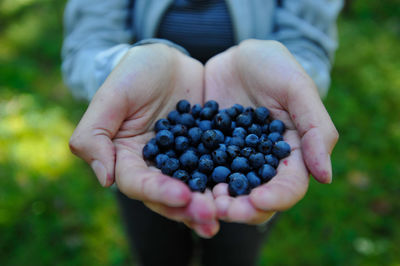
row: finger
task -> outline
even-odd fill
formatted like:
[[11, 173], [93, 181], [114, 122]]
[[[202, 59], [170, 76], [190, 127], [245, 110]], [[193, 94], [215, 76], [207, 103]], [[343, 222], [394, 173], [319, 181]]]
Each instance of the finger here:
[[294, 78], [291, 82], [290, 88], [287, 101], [288, 109], [290, 116], [300, 135], [304, 159], [308, 168], [314, 177], [321, 183], [330, 183], [332, 179], [332, 172], [330, 155], [338, 139], [338, 133], [333, 123], [320, 98], [314, 84], [311, 79], [300, 74], [298, 78]]
[[276, 211], [285, 210], [291, 207], [303, 198], [308, 188], [309, 179], [307, 170], [304, 164], [301, 152], [299, 148], [299, 137], [295, 130], [289, 130], [284, 136], [292, 148], [290, 156], [284, 159], [279, 165], [277, 169], [277, 175], [270, 181], [252, 190], [249, 196], [252, 203], [257, 209], [268, 211]]
[[186, 226], [187, 226], [195, 231], [197, 235], [201, 236], [200, 237], [208, 239], [216, 235], [220, 228], [220, 225], [218, 221], [214, 220], [210, 223], [203, 224], [190, 222], [188, 221], [184, 222]]

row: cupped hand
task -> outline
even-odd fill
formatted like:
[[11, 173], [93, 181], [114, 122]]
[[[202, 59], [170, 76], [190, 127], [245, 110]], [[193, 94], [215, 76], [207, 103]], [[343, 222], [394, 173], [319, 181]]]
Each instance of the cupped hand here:
[[93, 169], [99, 181], [106, 188], [116, 182], [119, 190], [130, 198], [142, 201], [151, 209], [164, 216], [174, 220], [183, 222], [204, 237], [211, 237], [218, 231], [219, 225], [216, 215], [216, 209], [211, 192], [203, 193], [192, 193], [184, 183], [164, 175], [154, 167], [148, 167], [142, 156], [142, 149], [149, 139], [154, 136], [153, 127], [156, 120], [166, 116], [170, 110], [174, 109], [177, 101], [183, 98], [187, 99], [192, 103], [203, 103], [203, 81], [204, 69], [201, 63], [183, 54], [175, 49], [162, 44], [152, 44], [132, 48], [119, 63], [95, 95], [70, 140], [70, 147], [73, 153], [85, 160]]
[[274, 118], [282, 120], [287, 127], [284, 139], [291, 145], [291, 154], [281, 162], [277, 170], [277, 174], [271, 181], [252, 190], [249, 195], [233, 198], [228, 195], [227, 184], [220, 184], [214, 187], [213, 192], [219, 218], [228, 221], [258, 224], [265, 222], [277, 211], [288, 209], [298, 202], [306, 193], [309, 181], [309, 171], [320, 183], [330, 183], [332, 178], [330, 155], [338, 139], [338, 134], [320, 98], [313, 82], [286, 48], [280, 43], [273, 41], [247, 40], [209, 60], [205, 67], [205, 101], [213, 99], [219, 102], [221, 107], [229, 107], [235, 103], [239, 103], [245, 106], [264, 106], [268, 108]]

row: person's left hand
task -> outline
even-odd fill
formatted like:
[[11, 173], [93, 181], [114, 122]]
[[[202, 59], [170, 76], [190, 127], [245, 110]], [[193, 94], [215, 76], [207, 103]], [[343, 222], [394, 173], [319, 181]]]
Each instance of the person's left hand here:
[[270, 219], [275, 212], [290, 208], [304, 196], [308, 188], [309, 178], [309, 171], [320, 183], [330, 183], [332, 176], [330, 154], [338, 138], [338, 134], [324, 106], [321, 101], [314, 83], [286, 48], [280, 43], [273, 41], [247, 40], [209, 60], [205, 67], [205, 101], [213, 99], [220, 103], [220, 107], [225, 108], [237, 103], [247, 106], [266, 106], [271, 112], [272, 117], [282, 120], [287, 128], [283, 139], [291, 145], [291, 152], [290, 156], [281, 161], [277, 170], [277, 174], [271, 181], [252, 190], [250, 195], [233, 198], [228, 195], [227, 184], [219, 184], [213, 188], [213, 192], [219, 218], [226, 221], [239, 222], [250, 224], [260, 224]]

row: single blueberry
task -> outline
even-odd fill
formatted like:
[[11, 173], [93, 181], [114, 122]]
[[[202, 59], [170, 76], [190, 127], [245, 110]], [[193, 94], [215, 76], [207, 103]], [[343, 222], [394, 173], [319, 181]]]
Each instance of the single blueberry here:
[[158, 154], [155, 158], [155, 163], [157, 168], [160, 169], [162, 168], [162, 166], [164, 163], [169, 157], [165, 154]]
[[267, 123], [265, 124], [263, 124], [262, 127], [262, 133], [267, 134], [271, 133], [269, 131], [269, 124]]
[[247, 135], [247, 131], [242, 127], [237, 127], [233, 130], [232, 135], [232, 137], [238, 137], [245, 138]]
[[255, 111], [253, 107], [246, 107], [243, 112], [244, 113], [250, 114], [252, 117], [254, 115], [254, 111]]
[[188, 185], [191, 190], [191, 191], [195, 191], [204, 192], [206, 188], [206, 183], [208, 182], [204, 182], [201, 178], [196, 178], [194, 179], [189, 179], [188, 184]]
[[231, 124], [231, 131], [232, 131], [237, 127], [236, 122], [237, 121], [232, 121]]
[[178, 160], [174, 158], [168, 158], [163, 164], [161, 169], [162, 173], [167, 175], [171, 175], [177, 170], [178, 170], [180, 165]]
[[245, 175], [238, 173], [234, 173], [229, 176], [229, 178], [228, 191], [231, 196], [237, 196], [249, 194], [249, 192], [250, 190], [248, 181]]
[[157, 144], [156, 138], [154, 137], [155, 138], [151, 138], [148, 143]]
[[211, 108], [214, 112], [214, 113], [218, 112], [218, 110], [219, 106], [217, 102], [213, 100], [208, 100], [210, 101], [205, 102], [204, 107], [207, 108]]
[[269, 111], [266, 107], [260, 106], [262, 107], [257, 107], [254, 112], [254, 117], [255, 121], [256, 121], [261, 124], [264, 124], [267, 120], [269, 116], [270, 112]]
[[215, 164], [219, 165], [223, 165], [227, 163], [228, 157], [228, 156], [227, 152], [220, 149], [217, 149], [212, 152], [212, 157]]
[[170, 123], [168, 119], [163, 118], [158, 120], [157, 121], [155, 124], [155, 128], [154, 128], [156, 132], [159, 132], [161, 130], [169, 130], [171, 127]]
[[183, 113], [189, 113], [190, 111], [190, 103], [186, 100], [181, 100], [176, 104], [176, 108], [178, 112]]
[[260, 168], [265, 162], [264, 154], [260, 153], [256, 153], [251, 155], [250, 155], [249, 159], [250, 165], [254, 168]]
[[191, 145], [196, 146], [200, 141], [202, 133], [202, 130], [198, 127], [193, 127], [189, 129], [188, 134], [189, 140]]
[[250, 171], [252, 172], [249, 172], [246, 176], [248, 180], [250, 187], [250, 188], [254, 188], [260, 185], [261, 184], [261, 180], [260, 179], [254, 171]]
[[231, 126], [231, 119], [229, 115], [225, 112], [218, 112], [214, 117], [214, 124], [215, 128], [220, 130], [223, 132], [227, 132], [230, 130]]
[[269, 131], [272, 132], [277, 132], [281, 134], [282, 135], [285, 129], [285, 127], [284, 123], [280, 120], [273, 120], [269, 125]]
[[193, 116], [193, 117], [198, 118], [200, 115], [200, 111], [201, 113], [202, 108], [200, 104], [196, 104], [194, 105], [193, 106], [191, 112]]
[[273, 143], [283, 140], [283, 139], [282, 135], [278, 132], [273, 132], [268, 135], [268, 139], [272, 141]]
[[189, 145], [189, 139], [187, 137], [183, 136], [179, 136], [175, 138], [175, 150], [179, 152], [182, 152], [188, 149]]
[[191, 179], [194, 179], [199, 178], [205, 183], [209, 182], [208, 181], [207, 175], [196, 170], [194, 171], [193, 171], [191, 175]]
[[189, 128], [193, 127], [195, 124], [195, 120], [191, 114], [187, 113], [183, 113], [180, 118], [180, 122], [183, 126], [184, 125]]
[[289, 144], [284, 141], [279, 141], [273, 146], [272, 151], [272, 153], [279, 159], [285, 158], [286, 157], [290, 154], [291, 150], [291, 148]]
[[274, 168], [268, 164], [265, 164], [260, 168], [258, 173], [260, 178], [261, 178], [263, 182], [267, 182], [273, 178], [276, 174], [276, 172], [275, 168]]
[[211, 120], [213, 118], [214, 114], [215, 113], [213, 109], [209, 107], [205, 107], [201, 110], [200, 114], [200, 118], [203, 120]]
[[231, 166], [231, 170], [234, 172], [240, 172], [245, 173], [249, 171], [250, 170], [250, 166], [247, 158], [243, 157], [236, 157], [236, 158], [232, 160]]
[[261, 138], [261, 140], [258, 146], [258, 151], [264, 153], [262, 154], [267, 154], [271, 152], [272, 146], [273, 144], [271, 140], [267, 139], [265, 139]]
[[255, 153], [255, 152], [254, 148], [250, 147], [245, 147], [241, 150], [240, 154], [241, 152], [241, 155], [247, 158], [251, 157], [249, 156], [251, 155]]
[[239, 115], [238, 115], [236, 119], [236, 122], [237, 126], [241, 127], [245, 127], [245, 128], [249, 127], [252, 123], [253, 121], [252, 116], [248, 113], [243, 113]]
[[172, 176], [173, 177], [178, 179], [186, 183], [189, 180], [190, 176], [187, 171], [180, 169], [176, 171], [175, 171]]
[[219, 131], [221, 130], [215, 129], [214, 130], [217, 135], [217, 142], [220, 143], [224, 143], [225, 136], [224, 136], [223, 132]]
[[218, 145], [219, 144], [217, 132], [214, 130], [208, 130], [204, 132], [203, 133], [201, 139], [202, 142], [207, 149], [215, 149]]
[[225, 151], [226, 151], [227, 147], [227, 145], [223, 143], [219, 144], [218, 144], [217, 150], [218, 149]]
[[201, 141], [197, 147], [197, 149], [198, 153], [202, 155], [203, 154], [209, 154], [210, 152], [210, 150], [206, 148], [204, 144]]
[[173, 124], [176, 124], [180, 122], [180, 113], [176, 110], [174, 110], [170, 112], [167, 117], [169, 121]]
[[226, 182], [227, 178], [231, 173], [231, 172], [227, 167], [223, 166], [217, 166], [213, 171], [211, 175], [211, 179], [216, 183]]
[[250, 147], [257, 147], [258, 143], [259, 143], [259, 139], [257, 135], [253, 134], [250, 134], [246, 136], [245, 140], [245, 144]]
[[143, 157], [147, 160], [153, 159], [159, 152], [159, 149], [157, 145], [152, 143], [147, 143], [144, 147], [142, 151], [143, 155]]
[[231, 145], [233, 145], [237, 146], [241, 148], [244, 147], [245, 141], [243, 138], [239, 137], [232, 137], [231, 141], [230, 142]]
[[179, 158], [179, 160], [183, 168], [187, 169], [192, 170], [196, 168], [198, 163], [198, 157], [195, 152], [194, 152], [190, 150], [189, 151], [185, 151]]
[[238, 114], [242, 113], [244, 111], [244, 107], [241, 105], [239, 104], [235, 104], [231, 107], [235, 108]]
[[172, 149], [170, 149], [166, 151], [165, 150], [164, 154], [171, 158], [177, 158], [176, 152]]
[[232, 137], [228, 136], [226, 136], [224, 142], [225, 145], [230, 145], [230, 144]]
[[163, 148], [170, 147], [173, 145], [174, 141], [174, 136], [172, 132], [168, 130], [160, 130], [156, 135], [156, 140], [158, 145]]
[[226, 113], [231, 117], [229, 118], [234, 119], [238, 114], [238, 112], [236, 108], [232, 107], [231, 107], [227, 109], [226, 108]]
[[279, 160], [273, 155], [271, 154], [267, 154], [269, 155], [265, 155], [265, 162], [275, 168], [277, 168], [278, 164], [279, 164]]
[[237, 146], [233, 145], [229, 145], [228, 147], [227, 145], [227, 149], [226, 151], [228, 155], [231, 159], [233, 159], [240, 155], [241, 151], [241, 149]]
[[199, 128], [203, 131], [209, 130], [212, 129], [212, 122], [209, 120], [201, 120], [198, 126], [199, 126]]
[[185, 125], [179, 124], [175, 124], [177, 125], [172, 126], [171, 131], [174, 136], [186, 136], [187, 134], [187, 127]]
[[254, 134], [258, 136], [259, 137], [260, 137], [262, 133], [262, 129], [260, 125], [256, 124], [253, 123], [247, 130], [248, 133], [250, 134]]
[[198, 170], [206, 174], [207, 174], [211, 173], [214, 167], [214, 163], [210, 155], [209, 154], [205, 154], [200, 157], [198, 165]]

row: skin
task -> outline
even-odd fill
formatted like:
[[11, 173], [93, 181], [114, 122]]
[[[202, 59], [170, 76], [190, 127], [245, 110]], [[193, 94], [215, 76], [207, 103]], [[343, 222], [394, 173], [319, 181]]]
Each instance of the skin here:
[[[284, 46], [276, 42], [248, 40], [214, 57], [204, 66], [199, 62], [163, 44], [152, 44], [132, 48], [116, 67], [95, 95], [70, 140], [70, 150], [91, 165], [100, 183], [105, 187], [112, 185], [115, 181], [121, 192], [131, 198], [142, 201], [152, 210], [168, 218], [185, 223], [199, 235], [206, 238], [214, 236], [219, 230], [219, 220], [258, 224], [267, 221], [277, 211], [290, 208], [304, 196], [308, 188], [309, 172], [321, 183], [331, 183], [331, 171], [330, 154], [338, 138], [337, 132], [320, 99], [314, 84]], [[142, 156], [142, 148], [154, 134], [152, 131], [155, 121], [167, 115], [179, 99], [188, 99], [192, 104], [201, 103], [211, 99], [217, 100], [222, 108], [238, 103], [247, 106], [266, 106], [274, 117], [283, 121], [289, 127], [283, 138], [293, 147], [291, 154], [278, 169], [278, 175], [271, 181], [252, 191], [250, 195], [233, 198], [228, 195], [227, 184], [219, 184], [211, 191], [207, 190], [204, 194], [190, 191], [186, 185], [163, 174], [155, 167], [148, 167]]]

